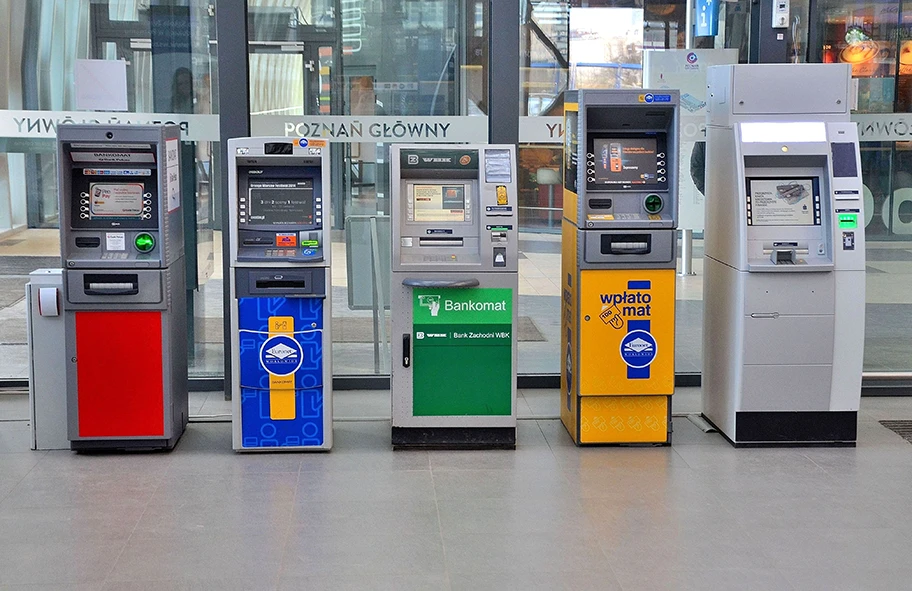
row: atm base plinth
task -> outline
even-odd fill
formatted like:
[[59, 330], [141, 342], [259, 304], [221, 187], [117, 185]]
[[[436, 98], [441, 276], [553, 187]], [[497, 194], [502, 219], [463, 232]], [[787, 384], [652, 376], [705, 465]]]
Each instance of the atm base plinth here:
[[516, 439], [516, 427], [397, 427], [393, 426], [392, 431], [392, 444], [394, 450], [418, 449], [443, 450], [496, 449], [515, 449]]
[[564, 409], [561, 419], [577, 446], [612, 445], [671, 445], [670, 419], [672, 395], [630, 396], [609, 396], [575, 396], [575, 402], [570, 409]]
[[735, 413], [735, 439], [716, 425], [710, 418], [703, 415], [733, 447], [855, 447], [857, 438], [857, 411], [747, 411]]
[[88, 441], [88, 440], [71, 441], [70, 446], [71, 450], [82, 453], [125, 451], [170, 451], [175, 447], [180, 438], [180, 435], [170, 439], [153, 439], [133, 440], [129, 439]]

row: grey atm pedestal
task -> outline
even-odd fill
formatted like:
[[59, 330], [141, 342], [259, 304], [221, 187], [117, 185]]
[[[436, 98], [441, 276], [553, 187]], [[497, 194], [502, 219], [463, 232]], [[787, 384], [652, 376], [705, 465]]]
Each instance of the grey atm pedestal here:
[[29, 274], [29, 282], [26, 287], [27, 315], [27, 331], [29, 358], [29, 386], [31, 433], [31, 448], [35, 450], [57, 450], [70, 448], [67, 429], [65, 325], [62, 308], [63, 298], [63, 278], [61, 269], [39, 269]]
[[516, 425], [516, 318], [518, 306], [518, 240], [515, 153], [514, 146], [448, 145], [395, 146], [391, 149], [392, 225], [391, 339], [392, 357], [392, 441], [394, 448], [514, 448]]
[[863, 194], [857, 126], [849, 120], [851, 78], [849, 65], [826, 64], [717, 66], [709, 69], [710, 103], [708, 109], [704, 284], [703, 413], [736, 446], [814, 444], [855, 445], [860, 397], [864, 338], [865, 273]]

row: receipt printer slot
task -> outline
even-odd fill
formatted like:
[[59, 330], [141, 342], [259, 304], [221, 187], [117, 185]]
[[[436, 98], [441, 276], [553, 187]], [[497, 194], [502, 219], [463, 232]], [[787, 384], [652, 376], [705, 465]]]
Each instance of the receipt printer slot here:
[[647, 234], [612, 234], [606, 233], [601, 235], [601, 254], [606, 255], [641, 255], [650, 254], [652, 245], [651, 235]]
[[428, 237], [426, 238], [419, 238], [419, 246], [426, 247], [463, 247], [463, 238], [442, 238]]

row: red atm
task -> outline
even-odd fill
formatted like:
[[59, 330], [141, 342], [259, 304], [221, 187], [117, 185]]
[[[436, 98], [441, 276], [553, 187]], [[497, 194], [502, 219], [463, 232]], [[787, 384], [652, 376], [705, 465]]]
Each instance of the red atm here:
[[172, 448], [183, 432], [188, 418], [186, 304], [179, 157], [180, 129], [176, 126], [132, 126], [68, 125], [58, 128], [58, 159], [61, 249], [64, 271], [67, 383], [68, 433], [73, 450]]

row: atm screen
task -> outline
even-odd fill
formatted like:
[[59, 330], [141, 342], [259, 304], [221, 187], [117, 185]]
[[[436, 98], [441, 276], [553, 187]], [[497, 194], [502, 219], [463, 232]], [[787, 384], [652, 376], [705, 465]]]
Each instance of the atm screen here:
[[645, 137], [631, 138], [595, 138], [593, 142], [594, 164], [594, 176], [596, 184], [622, 184], [626, 185], [643, 184], [655, 184], [659, 182], [657, 178], [657, 155], [658, 149], [656, 137]]
[[143, 195], [145, 191], [144, 183], [89, 183], [89, 212], [90, 219], [105, 218], [125, 218], [140, 219], [143, 212]]
[[748, 226], [806, 226], [821, 225], [821, 216], [819, 182], [817, 178], [747, 178], [747, 210]]
[[250, 180], [248, 187], [248, 202], [245, 215], [244, 208], [241, 208], [241, 222], [253, 225], [289, 226], [306, 225], [313, 225], [315, 209], [314, 205], [313, 180]]
[[466, 222], [466, 212], [469, 206], [467, 202], [467, 189], [465, 184], [415, 184], [410, 186], [409, 197], [409, 219], [416, 222]]

